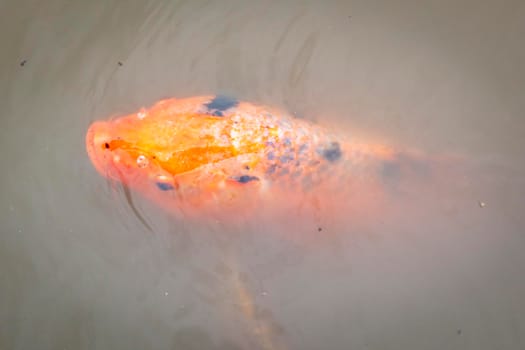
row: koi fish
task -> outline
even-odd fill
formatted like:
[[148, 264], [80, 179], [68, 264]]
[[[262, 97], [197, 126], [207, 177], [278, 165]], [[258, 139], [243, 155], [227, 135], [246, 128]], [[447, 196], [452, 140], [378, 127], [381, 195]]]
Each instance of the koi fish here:
[[96, 121], [90, 126], [86, 136], [87, 153], [98, 172], [107, 178], [118, 181], [158, 203], [169, 210], [184, 214], [229, 216], [232, 212], [238, 213], [271, 208], [301, 208], [308, 206], [344, 213], [367, 205], [391, 190], [403, 175], [428, 173], [428, 162], [423, 161], [419, 155], [407, 152], [401, 152], [383, 144], [355, 142], [307, 121], [293, 117], [284, 111], [223, 96], [202, 96], [189, 98], [161, 100], [148, 109], [142, 109], [135, 113], [108, 121]]

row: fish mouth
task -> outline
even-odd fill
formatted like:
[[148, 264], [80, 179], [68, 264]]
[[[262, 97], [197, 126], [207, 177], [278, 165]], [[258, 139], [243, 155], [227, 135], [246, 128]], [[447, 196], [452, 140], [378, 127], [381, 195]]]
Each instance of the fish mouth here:
[[106, 177], [121, 180], [122, 174], [125, 173], [131, 163], [130, 157], [136, 159], [138, 155], [147, 153], [135, 147], [130, 143], [124, 140], [120, 137], [115, 137], [114, 126], [108, 122], [100, 121], [95, 121], [89, 128], [86, 135], [86, 149], [89, 157], [96, 170], [102, 175]]
[[93, 165], [100, 174], [107, 175], [107, 169], [110, 153], [106, 151], [107, 146], [112, 139], [108, 123], [100, 121], [96, 121], [90, 125], [86, 135], [86, 149], [89, 157]]

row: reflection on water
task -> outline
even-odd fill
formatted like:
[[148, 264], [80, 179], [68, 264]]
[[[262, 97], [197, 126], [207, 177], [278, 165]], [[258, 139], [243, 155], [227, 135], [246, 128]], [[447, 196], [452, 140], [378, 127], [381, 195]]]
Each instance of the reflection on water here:
[[[525, 6], [518, 1], [480, 5], [471, 1], [414, 3], [405, 0], [372, 4], [351, 1], [319, 2], [168, 1], [94, 2], [49, 1], [45, 4], [28, 0], [1, 2], [0, 137], [4, 168], [0, 180], [0, 349], [116, 349], [120, 348], [191, 349], [519, 349], [525, 347], [524, 219], [522, 213], [525, 191], [522, 151], [525, 71], [522, 66]], [[201, 224], [171, 217], [127, 188], [109, 184], [94, 171], [84, 149], [85, 132], [92, 121], [134, 111], [164, 97], [221, 93], [289, 110], [292, 114], [336, 129], [358, 139], [374, 140], [433, 153], [458, 155], [462, 162], [460, 175], [421, 185], [392, 198], [381, 211], [365, 213], [358, 218], [325, 216], [240, 219], [231, 224], [216, 222]]]

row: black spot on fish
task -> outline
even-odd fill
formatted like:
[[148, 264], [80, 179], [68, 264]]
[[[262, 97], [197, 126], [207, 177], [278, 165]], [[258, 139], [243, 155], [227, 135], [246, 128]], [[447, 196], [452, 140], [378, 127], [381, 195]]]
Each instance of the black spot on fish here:
[[384, 161], [379, 165], [379, 175], [385, 187], [391, 194], [396, 195], [401, 194], [407, 190], [407, 185], [414, 186], [417, 182], [421, 185], [426, 185], [428, 178], [431, 174], [431, 169], [429, 164], [425, 161], [404, 153], [399, 153], [392, 159]]
[[289, 174], [289, 169], [285, 168], [282, 168], [281, 173], [280, 171], [279, 176], [283, 176]]
[[277, 167], [277, 165], [275, 164], [273, 164], [269, 166], [266, 172], [266, 174], [270, 175], [274, 173], [276, 171]]
[[279, 161], [282, 163], [288, 163], [290, 161], [294, 160], [294, 155], [290, 153], [287, 153], [279, 158]]
[[334, 162], [340, 159], [342, 155], [342, 152], [340, 146], [338, 142], [333, 142], [326, 147], [326, 148], [321, 151], [321, 155], [327, 160], [331, 162]]
[[295, 171], [294, 174], [293, 172], [291, 176], [294, 180], [295, 179], [301, 176], [302, 175], [302, 171], [300, 170]]
[[238, 100], [234, 98], [229, 97], [220, 95], [217, 95], [213, 100], [208, 103], [204, 105], [208, 110], [211, 115], [218, 116], [224, 116], [223, 112], [238, 105]]
[[383, 180], [391, 183], [400, 181], [402, 177], [411, 176], [415, 176], [414, 178], [424, 179], [430, 176], [431, 171], [428, 163], [405, 154], [398, 154], [393, 160], [384, 161], [380, 169]]
[[255, 176], [245, 175], [240, 175], [242, 176], [238, 176], [232, 177], [232, 179], [240, 183], [247, 183], [253, 181], [259, 181], [259, 178]]
[[160, 190], [165, 191], [173, 190], [174, 188], [171, 184], [164, 182], [156, 182], [156, 185]]

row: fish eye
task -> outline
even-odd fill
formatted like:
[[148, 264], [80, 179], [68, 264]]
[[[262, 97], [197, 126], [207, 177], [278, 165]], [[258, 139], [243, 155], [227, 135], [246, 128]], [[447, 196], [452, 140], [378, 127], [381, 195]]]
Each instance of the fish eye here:
[[110, 147], [109, 143], [107, 142], [104, 143], [104, 148], [107, 149], [111, 148]]

